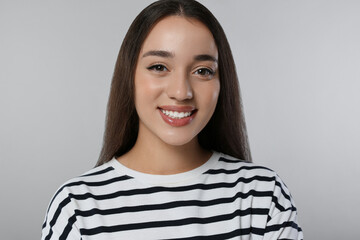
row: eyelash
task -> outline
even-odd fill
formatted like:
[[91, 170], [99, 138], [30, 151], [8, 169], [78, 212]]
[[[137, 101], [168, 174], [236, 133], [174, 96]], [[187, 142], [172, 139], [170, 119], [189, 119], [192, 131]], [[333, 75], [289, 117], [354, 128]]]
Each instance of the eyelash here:
[[205, 73], [206, 74], [198, 73], [198, 74], [202, 76], [211, 76], [215, 75], [215, 72], [212, 70], [208, 68], [201, 68], [197, 70], [196, 69], [195, 73], [200, 71], [204, 71]]
[[[215, 72], [212, 70], [208, 68], [202, 68], [198, 69], [194, 72], [202, 76], [211, 76], [215, 75]], [[166, 70], [168, 70], [164, 65], [160, 64], [155, 64], [147, 68], [149, 70], [158, 72], [162, 72]], [[200, 72], [204, 71], [204, 74]]]
[[149, 70], [155, 71], [158, 72], [163, 72], [165, 68], [167, 71], [167, 69], [164, 65], [160, 64], [156, 64], [154, 65], [153, 65], [147, 68]]

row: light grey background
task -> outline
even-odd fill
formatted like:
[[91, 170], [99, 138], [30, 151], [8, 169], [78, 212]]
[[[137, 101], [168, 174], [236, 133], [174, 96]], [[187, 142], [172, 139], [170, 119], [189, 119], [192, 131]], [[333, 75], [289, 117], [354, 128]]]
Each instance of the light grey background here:
[[[253, 157], [255, 162], [276, 170], [289, 187], [298, 207], [300, 220], [306, 239], [354, 239], [358, 236], [360, 195], [359, 191], [360, 159], [360, 1], [306, 0], [300, 1], [286, 0], [260, 1], [202, 0], [204, 4], [214, 13], [227, 33], [237, 65]], [[101, 148], [107, 99], [114, 65], [121, 42], [127, 29], [135, 16], [151, 1], [89, 0], [26, 1], [0, 0], [0, 195], [0, 239], [39, 239], [42, 222], [50, 199], [56, 190], [63, 182], [88, 170], [94, 166]]]

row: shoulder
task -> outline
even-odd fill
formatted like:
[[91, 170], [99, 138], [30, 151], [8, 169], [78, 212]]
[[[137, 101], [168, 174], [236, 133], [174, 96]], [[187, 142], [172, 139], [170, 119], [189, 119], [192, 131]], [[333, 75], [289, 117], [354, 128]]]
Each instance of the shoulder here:
[[211, 170], [213, 174], [220, 173], [229, 175], [234, 175], [237, 183], [237, 190], [246, 194], [241, 195], [246, 199], [250, 198], [253, 204], [257, 204], [256, 207], [266, 207], [268, 217], [265, 230], [265, 235], [264, 239], [303, 239], [302, 230], [298, 222], [296, 206], [292, 196], [287, 186], [277, 173], [271, 169], [254, 163], [248, 163], [225, 154], [220, 154], [219, 161], [216, 169]]
[[280, 210], [290, 208], [294, 206], [294, 203], [292, 197], [288, 188], [279, 175], [273, 170], [267, 167], [253, 163], [246, 162], [231, 156], [221, 153], [219, 155], [219, 160], [217, 166], [209, 171], [210, 174], [224, 174], [236, 181], [238, 189], [243, 192], [248, 192], [258, 196], [265, 200], [266, 198], [271, 204], [275, 204]]
[[67, 181], [59, 187], [53, 196], [48, 206], [44, 222], [42, 228], [42, 236], [48, 239], [59, 239], [60, 236], [71, 235], [78, 236], [78, 232], [76, 229], [76, 212], [80, 210], [82, 205], [78, 202], [97, 197], [95, 196], [101, 194], [104, 188], [111, 188], [112, 185], [127, 179], [130, 178], [124, 175], [117, 174], [113, 166], [111, 161], [100, 166], [92, 169], [77, 177], [75, 177]]
[[261, 177], [274, 178], [278, 177], [276, 172], [271, 169], [267, 167], [250, 162], [245, 161], [231, 156], [223, 153], [218, 153], [218, 162], [217, 167], [213, 169], [213, 173], [220, 172], [226, 173], [229, 174], [236, 174], [245, 177]]
[[86, 172], [81, 175], [68, 180], [60, 186], [54, 195], [54, 199], [58, 195], [62, 195], [67, 196], [73, 193], [81, 192], [82, 189], [91, 187], [95, 187], [107, 183], [116, 176], [114, 168], [110, 162], [94, 168]]
[[64, 203], [70, 202], [72, 195], [78, 193], [83, 192], [84, 188], [100, 184], [104, 181], [108, 180], [112, 178], [112, 173], [114, 169], [109, 162], [98, 167], [92, 169], [79, 176], [73, 178], [68, 180], [59, 187], [56, 191], [51, 200], [49, 205], [48, 210], [49, 211], [56, 206], [61, 205], [67, 205]]
[[85, 199], [97, 194], [100, 190], [101, 192], [100, 187], [106, 187], [112, 184], [129, 178], [128, 176], [124, 175], [117, 174], [113, 166], [113, 160], [100, 166], [94, 168], [90, 170], [79, 176], [73, 178], [69, 180], [64, 183], [57, 189], [50, 202], [48, 207], [47, 214], [55, 213], [55, 212], [66, 208], [70, 211], [74, 211], [75, 202], [79, 200]]
[[113, 158], [112, 160], [100, 166], [94, 168], [86, 172], [79, 176], [73, 178], [67, 181], [59, 187], [54, 196], [50, 204], [57, 198], [69, 198], [74, 201], [97, 194], [107, 188], [112, 188], [116, 185], [123, 184], [127, 180], [132, 178], [125, 174], [118, 171], [115, 166], [117, 161]]

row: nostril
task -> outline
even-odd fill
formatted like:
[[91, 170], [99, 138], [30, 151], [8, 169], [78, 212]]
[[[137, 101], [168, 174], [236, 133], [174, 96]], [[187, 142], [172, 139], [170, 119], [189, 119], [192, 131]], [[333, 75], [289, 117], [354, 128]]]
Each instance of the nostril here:
[[184, 79], [171, 79], [168, 83], [168, 85], [166, 89], [167, 94], [169, 98], [179, 100], [177, 101], [181, 101], [191, 99], [193, 98], [193, 90], [191, 85], [188, 80]]

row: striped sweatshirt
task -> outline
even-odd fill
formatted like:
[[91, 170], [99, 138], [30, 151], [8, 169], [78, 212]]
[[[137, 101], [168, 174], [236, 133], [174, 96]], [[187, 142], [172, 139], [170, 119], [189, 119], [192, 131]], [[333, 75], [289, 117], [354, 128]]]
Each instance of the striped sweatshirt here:
[[42, 229], [42, 240], [57, 239], [107, 240], [188, 239], [214, 239], [218, 240], [229, 239], [303, 239], [303, 235], [297, 219], [297, 210], [287, 187], [275, 172], [267, 168], [251, 163], [247, 163], [221, 153], [214, 152], [210, 159], [199, 167], [187, 172], [170, 175], [155, 175], [138, 172], [124, 166], [115, 159], [67, 182], [58, 189], [48, 207]]

